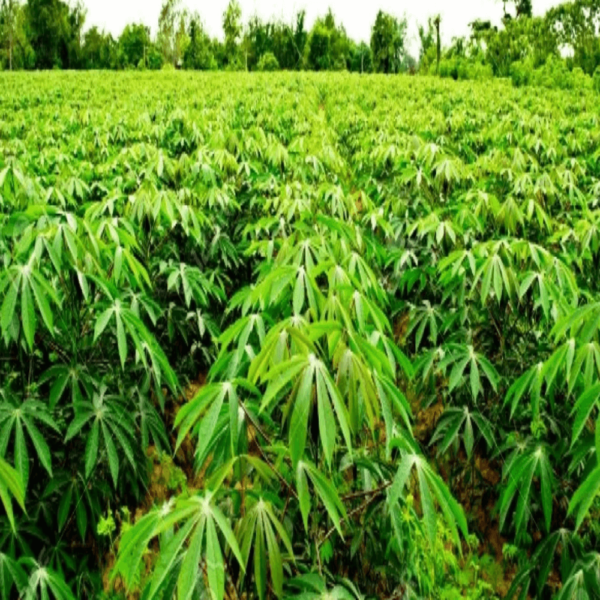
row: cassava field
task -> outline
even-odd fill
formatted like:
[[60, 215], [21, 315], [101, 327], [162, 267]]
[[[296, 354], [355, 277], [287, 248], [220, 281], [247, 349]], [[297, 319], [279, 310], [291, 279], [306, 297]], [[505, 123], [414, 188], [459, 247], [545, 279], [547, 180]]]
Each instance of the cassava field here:
[[0, 598], [271, 599], [545, 598], [600, 598], [600, 485], [598, 407], [600, 396], [600, 98], [594, 93], [515, 88], [501, 81], [463, 84], [422, 77], [297, 74], [258, 75], [167, 73], [0, 74], [0, 507]]

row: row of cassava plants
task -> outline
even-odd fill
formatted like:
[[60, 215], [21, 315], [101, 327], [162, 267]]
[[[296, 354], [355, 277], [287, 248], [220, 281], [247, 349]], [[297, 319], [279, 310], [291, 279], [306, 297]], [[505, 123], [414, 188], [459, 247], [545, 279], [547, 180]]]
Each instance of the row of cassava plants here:
[[[0, 92], [0, 288], [2, 349], [0, 353], [0, 498], [7, 513], [0, 532], [0, 596], [64, 598], [140, 594], [145, 598], [258, 597], [489, 597], [494, 594], [593, 598], [599, 593], [597, 419], [600, 379], [598, 271], [600, 235], [597, 99], [592, 92], [539, 94], [498, 82], [478, 86], [408, 78], [360, 80], [347, 75], [169, 75], [22, 75]], [[109, 544], [104, 534], [108, 517], [149, 505], [153, 448], [196, 473], [170, 500], [122, 522], [120, 537]], [[477, 552], [499, 553], [491, 537], [506, 539], [503, 589]], [[203, 372], [207, 383], [187, 402], [184, 391]], [[184, 464], [191, 446], [194, 465]]]

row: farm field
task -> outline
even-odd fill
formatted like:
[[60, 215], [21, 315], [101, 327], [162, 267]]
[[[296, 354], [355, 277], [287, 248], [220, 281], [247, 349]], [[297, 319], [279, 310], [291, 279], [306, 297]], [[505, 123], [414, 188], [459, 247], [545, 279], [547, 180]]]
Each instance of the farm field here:
[[595, 92], [512, 87], [501, 80], [463, 83], [423, 77], [331, 74], [63, 73], [0, 74], [0, 507], [0, 598], [260, 598], [600, 598], [600, 425], [596, 426], [600, 394], [600, 98]]

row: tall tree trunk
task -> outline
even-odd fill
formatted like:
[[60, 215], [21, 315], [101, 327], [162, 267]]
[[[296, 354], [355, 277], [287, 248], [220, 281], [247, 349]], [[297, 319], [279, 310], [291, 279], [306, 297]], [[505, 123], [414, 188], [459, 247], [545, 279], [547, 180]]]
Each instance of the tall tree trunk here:
[[436, 28], [437, 46], [437, 65], [436, 72], [439, 76], [439, 72], [441, 57], [441, 40], [440, 35], [441, 15], [437, 15], [434, 22]]

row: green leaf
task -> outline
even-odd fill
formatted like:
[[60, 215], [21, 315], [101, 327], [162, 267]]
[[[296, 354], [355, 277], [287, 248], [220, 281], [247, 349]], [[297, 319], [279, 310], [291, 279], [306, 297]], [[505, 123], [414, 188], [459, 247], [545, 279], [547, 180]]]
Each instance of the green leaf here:
[[117, 487], [119, 468], [119, 461], [117, 451], [111, 433], [106, 426], [104, 422], [102, 422], [102, 431], [109, 464], [109, 467], [115, 488]]
[[305, 271], [303, 266], [298, 269], [298, 274], [295, 285], [293, 299], [293, 306], [294, 314], [299, 315], [301, 312], [304, 304], [305, 298]]
[[211, 597], [215, 600], [223, 600], [225, 591], [225, 579], [223, 558], [214, 522], [212, 518], [208, 518], [206, 531], [207, 535], [207, 546], [206, 551], [207, 573]]
[[115, 311], [113, 307], [103, 311], [97, 319], [95, 324], [94, 335], [94, 341], [95, 343], [105, 330]]
[[27, 488], [29, 476], [29, 457], [24, 435], [21, 421], [17, 419], [15, 427], [15, 454], [14, 458], [15, 462], [15, 467], [19, 475], [25, 489]]
[[470, 377], [470, 381], [472, 394], [474, 399], [477, 400], [478, 395], [483, 392], [480, 380], [479, 371], [477, 361], [473, 359], [471, 360]]
[[85, 411], [77, 415], [69, 425], [65, 438], [65, 443], [69, 441], [79, 433], [83, 427], [88, 421], [94, 417], [94, 412], [90, 411]]
[[208, 452], [216, 427], [218, 419], [220, 415], [224, 400], [225, 392], [222, 390], [218, 395], [210, 408], [201, 420], [197, 435], [198, 441], [198, 445], [196, 451], [196, 457], [199, 465], [204, 463], [207, 457]]
[[86, 444], [85, 453], [85, 475], [88, 480], [98, 460], [99, 436], [99, 421], [95, 420]]
[[136, 580], [142, 558], [148, 546], [149, 542], [155, 534], [156, 528], [160, 518], [160, 513], [156, 510], [147, 514], [143, 517], [132, 527], [123, 533], [119, 546], [118, 556], [114, 567], [112, 571], [110, 580], [113, 582], [117, 576], [122, 575], [126, 588], [128, 591]]
[[323, 503], [331, 520], [341, 537], [343, 537], [341, 526], [342, 518], [346, 516], [345, 509], [338, 496], [336, 489], [324, 475], [313, 465], [309, 463], [304, 463], [307, 472], [319, 497]]
[[326, 386], [323, 375], [319, 369], [316, 373], [317, 402], [319, 422], [319, 430], [321, 441], [326, 459], [329, 466], [331, 468], [335, 448], [336, 434], [336, 424], [335, 419], [328, 395]]
[[9, 286], [8, 291], [3, 300], [1, 312], [1, 319], [0, 324], [3, 332], [6, 332], [9, 328], [12, 322], [15, 312], [18, 295], [18, 287], [13, 281]]
[[58, 528], [61, 532], [66, 523], [69, 516], [71, 505], [72, 507], [73, 487], [69, 486], [66, 492], [62, 495], [58, 511]]
[[579, 439], [579, 438], [600, 398], [600, 382], [585, 391], [577, 401], [574, 410], [576, 414], [573, 425], [571, 449]]
[[29, 418], [23, 417], [23, 422], [36, 451], [38, 457], [43, 466], [52, 478], [51, 454], [50, 449], [46, 441], [38, 429]]
[[583, 483], [577, 490], [571, 499], [568, 512], [571, 516], [574, 512], [578, 507], [576, 519], [576, 530], [579, 530], [593, 503], [596, 498], [600, 493], [600, 465], [590, 473]]
[[191, 600], [196, 585], [200, 574], [200, 566], [205, 519], [201, 519], [200, 523], [196, 525], [196, 527], [191, 537], [189, 545], [185, 553], [178, 579], [177, 588], [177, 600]]
[[119, 313], [115, 312], [118, 349], [120, 359], [122, 368], [124, 369], [127, 357], [127, 345], [123, 323], [121, 317]]
[[212, 508], [212, 515], [227, 543], [230, 549], [236, 558], [242, 570], [244, 570], [244, 561], [235, 536], [227, 520], [218, 507], [214, 506]]
[[21, 289], [21, 312], [23, 331], [26, 340], [30, 349], [33, 348], [36, 326], [36, 320], [33, 301], [30, 288], [28, 283], [24, 282]]
[[266, 550], [264, 546], [264, 524], [262, 514], [260, 514], [257, 520], [257, 532], [254, 539], [254, 547], [253, 551], [254, 557], [254, 571], [255, 583], [258, 594], [260, 600], [265, 600], [266, 597], [267, 583], [266, 579], [267, 575], [267, 571]]
[[282, 389], [289, 384], [294, 377], [307, 367], [307, 358], [304, 356], [295, 356], [290, 360], [285, 362], [270, 370], [268, 373], [269, 384], [262, 400], [260, 411], [263, 412], [277, 396]]
[[87, 513], [84, 502], [83, 503], [83, 498], [79, 498], [76, 503], [75, 506], [76, 524], [82, 541], [85, 541], [86, 536], [88, 519], [87, 518]]
[[291, 459], [294, 466], [296, 466], [304, 453], [308, 429], [308, 419], [311, 406], [313, 377], [315, 369], [314, 366], [310, 366], [305, 369], [296, 394], [293, 410], [290, 422], [289, 445]]
[[185, 543], [189, 535], [196, 524], [195, 519], [189, 519], [177, 532], [169, 541], [165, 547], [161, 548], [159, 561], [155, 567], [151, 582], [150, 591], [147, 600], [154, 600], [159, 593], [162, 585], [173, 569], [180, 556]]
[[45, 292], [37, 282], [35, 279], [31, 279], [31, 284], [36, 301], [37, 306], [46, 327], [50, 334], [54, 334], [54, 323], [53, 314], [47, 299]]
[[21, 508], [25, 511], [25, 495], [23, 482], [19, 474], [7, 462], [0, 458], [0, 500], [4, 508], [13, 532], [15, 529], [14, 515], [12, 505], [12, 498], [14, 498]]
[[436, 533], [436, 516], [430, 489], [426, 479], [422, 474], [418, 464], [417, 463], [417, 468], [419, 483], [420, 497], [422, 510], [430, 545], [433, 549], [435, 543]]
[[305, 531], [308, 532], [308, 518], [311, 507], [311, 500], [304, 464], [300, 461], [296, 468], [296, 486], [300, 509], [304, 525]]

